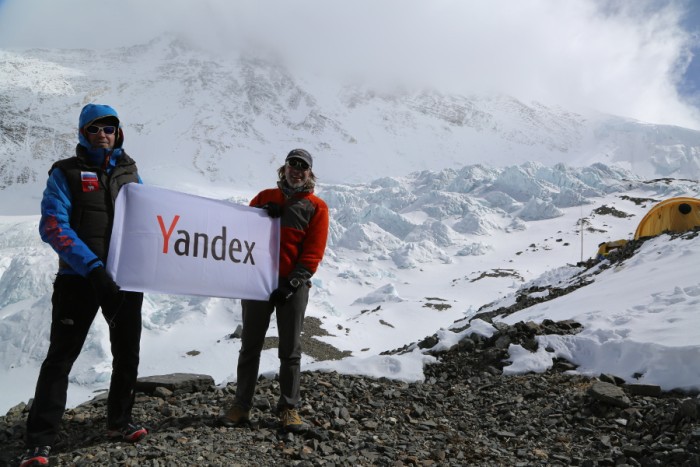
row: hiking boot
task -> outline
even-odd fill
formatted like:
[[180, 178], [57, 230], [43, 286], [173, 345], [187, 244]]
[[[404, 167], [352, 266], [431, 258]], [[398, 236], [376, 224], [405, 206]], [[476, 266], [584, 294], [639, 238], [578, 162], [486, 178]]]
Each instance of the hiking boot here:
[[49, 446], [37, 446], [39, 447], [34, 447], [27, 450], [21, 459], [20, 467], [41, 466], [49, 466], [49, 460], [48, 458], [51, 447]]
[[291, 407], [287, 407], [279, 409], [279, 417], [282, 429], [288, 432], [298, 432], [304, 428], [304, 423], [300, 416], [295, 408]]
[[226, 412], [224, 415], [219, 418], [222, 425], [229, 427], [231, 427], [243, 424], [249, 422], [250, 418], [250, 411], [245, 409], [241, 405], [234, 403]]
[[139, 441], [145, 437], [148, 433], [147, 429], [139, 425], [133, 423], [129, 423], [124, 427], [120, 429], [109, 429], [107, 433], [108, 438], [115, 440], [120, 440], [128, 442], [135, 443]]

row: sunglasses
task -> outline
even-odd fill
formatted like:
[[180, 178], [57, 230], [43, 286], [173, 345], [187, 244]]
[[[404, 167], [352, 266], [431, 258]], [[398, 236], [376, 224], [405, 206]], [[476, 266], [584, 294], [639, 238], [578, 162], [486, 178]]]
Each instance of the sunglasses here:
[[98, 134], [101, 129], [106, 135], [111, 135], [115, 133], [117, 127], [115, 126], [108, 126], [100, 127], [95, 125], [91, 125], [86, 128], [87, 133], [92, 134]]
[[299, 159], [291, 159], [286, 162], [288, 166], [294, 169], [298, 170], [302, 170], [304, 171], [309, 169], [309, 165], [305, 162]]

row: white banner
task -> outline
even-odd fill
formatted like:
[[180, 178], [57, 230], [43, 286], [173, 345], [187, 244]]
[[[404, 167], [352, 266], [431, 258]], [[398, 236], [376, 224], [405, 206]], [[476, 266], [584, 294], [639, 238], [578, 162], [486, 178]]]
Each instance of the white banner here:
[[132, 291], [267, 300], [271, 292], [277, 287], [278, 278], [280, 219], [271, 219], [264, 210], [201, 197], [150, 186], [132, 183], [122, 187], [116, 201], [115, 217], [106, 269], [122, 289]]

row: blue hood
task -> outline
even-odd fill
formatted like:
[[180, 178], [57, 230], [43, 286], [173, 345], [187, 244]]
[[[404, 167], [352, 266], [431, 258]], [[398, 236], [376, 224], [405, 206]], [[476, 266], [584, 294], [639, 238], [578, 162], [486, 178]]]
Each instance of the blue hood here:
[[[124, 137], [119, 122], [119, 117], [117, 111], [110, 106], [99, 104], [87, 104], [81, 111], [79, 119], [79, 144], [85, 148], [90, 155], [93, 162], [102, 161], [107, 153], [111, 151], [112, 155], [111, 159], [120, 156], [122, 152], [121, 148], [123, 144]], [[107, 117], [112, 117], [117, 120], [119, 127], [115, 143], [115, 148], [111, 150], [100, 148], [91, 148], [90, 144], [84, 135], [82, 130], [87, 126], [91, 124], [95, 121]]]

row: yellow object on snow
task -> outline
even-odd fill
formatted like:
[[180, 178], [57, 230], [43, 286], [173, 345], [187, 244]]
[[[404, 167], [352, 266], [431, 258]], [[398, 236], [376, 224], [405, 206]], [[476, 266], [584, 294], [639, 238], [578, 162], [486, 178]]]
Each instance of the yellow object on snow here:
[[624, 246], [628, 243], [628, 240], [621, 239], [623, 240], [618, 240], [614, 241], [606, 242], [599, 244], [599, 248], [597, 254], [597, 259], [602, 259], [606, 257], [610, 252], [616, 249], [620, 248]]
[[676, 197], [661, 202], [652, 207], [650, 211], [643, 217], [638, 226], [634, 236], [635, 240], [644, 237], [655, 236], [665, 232], [672, 232], [676, 233], [690, 230], [696, 227], [700, 227], [700, 199], [687, 197]]

